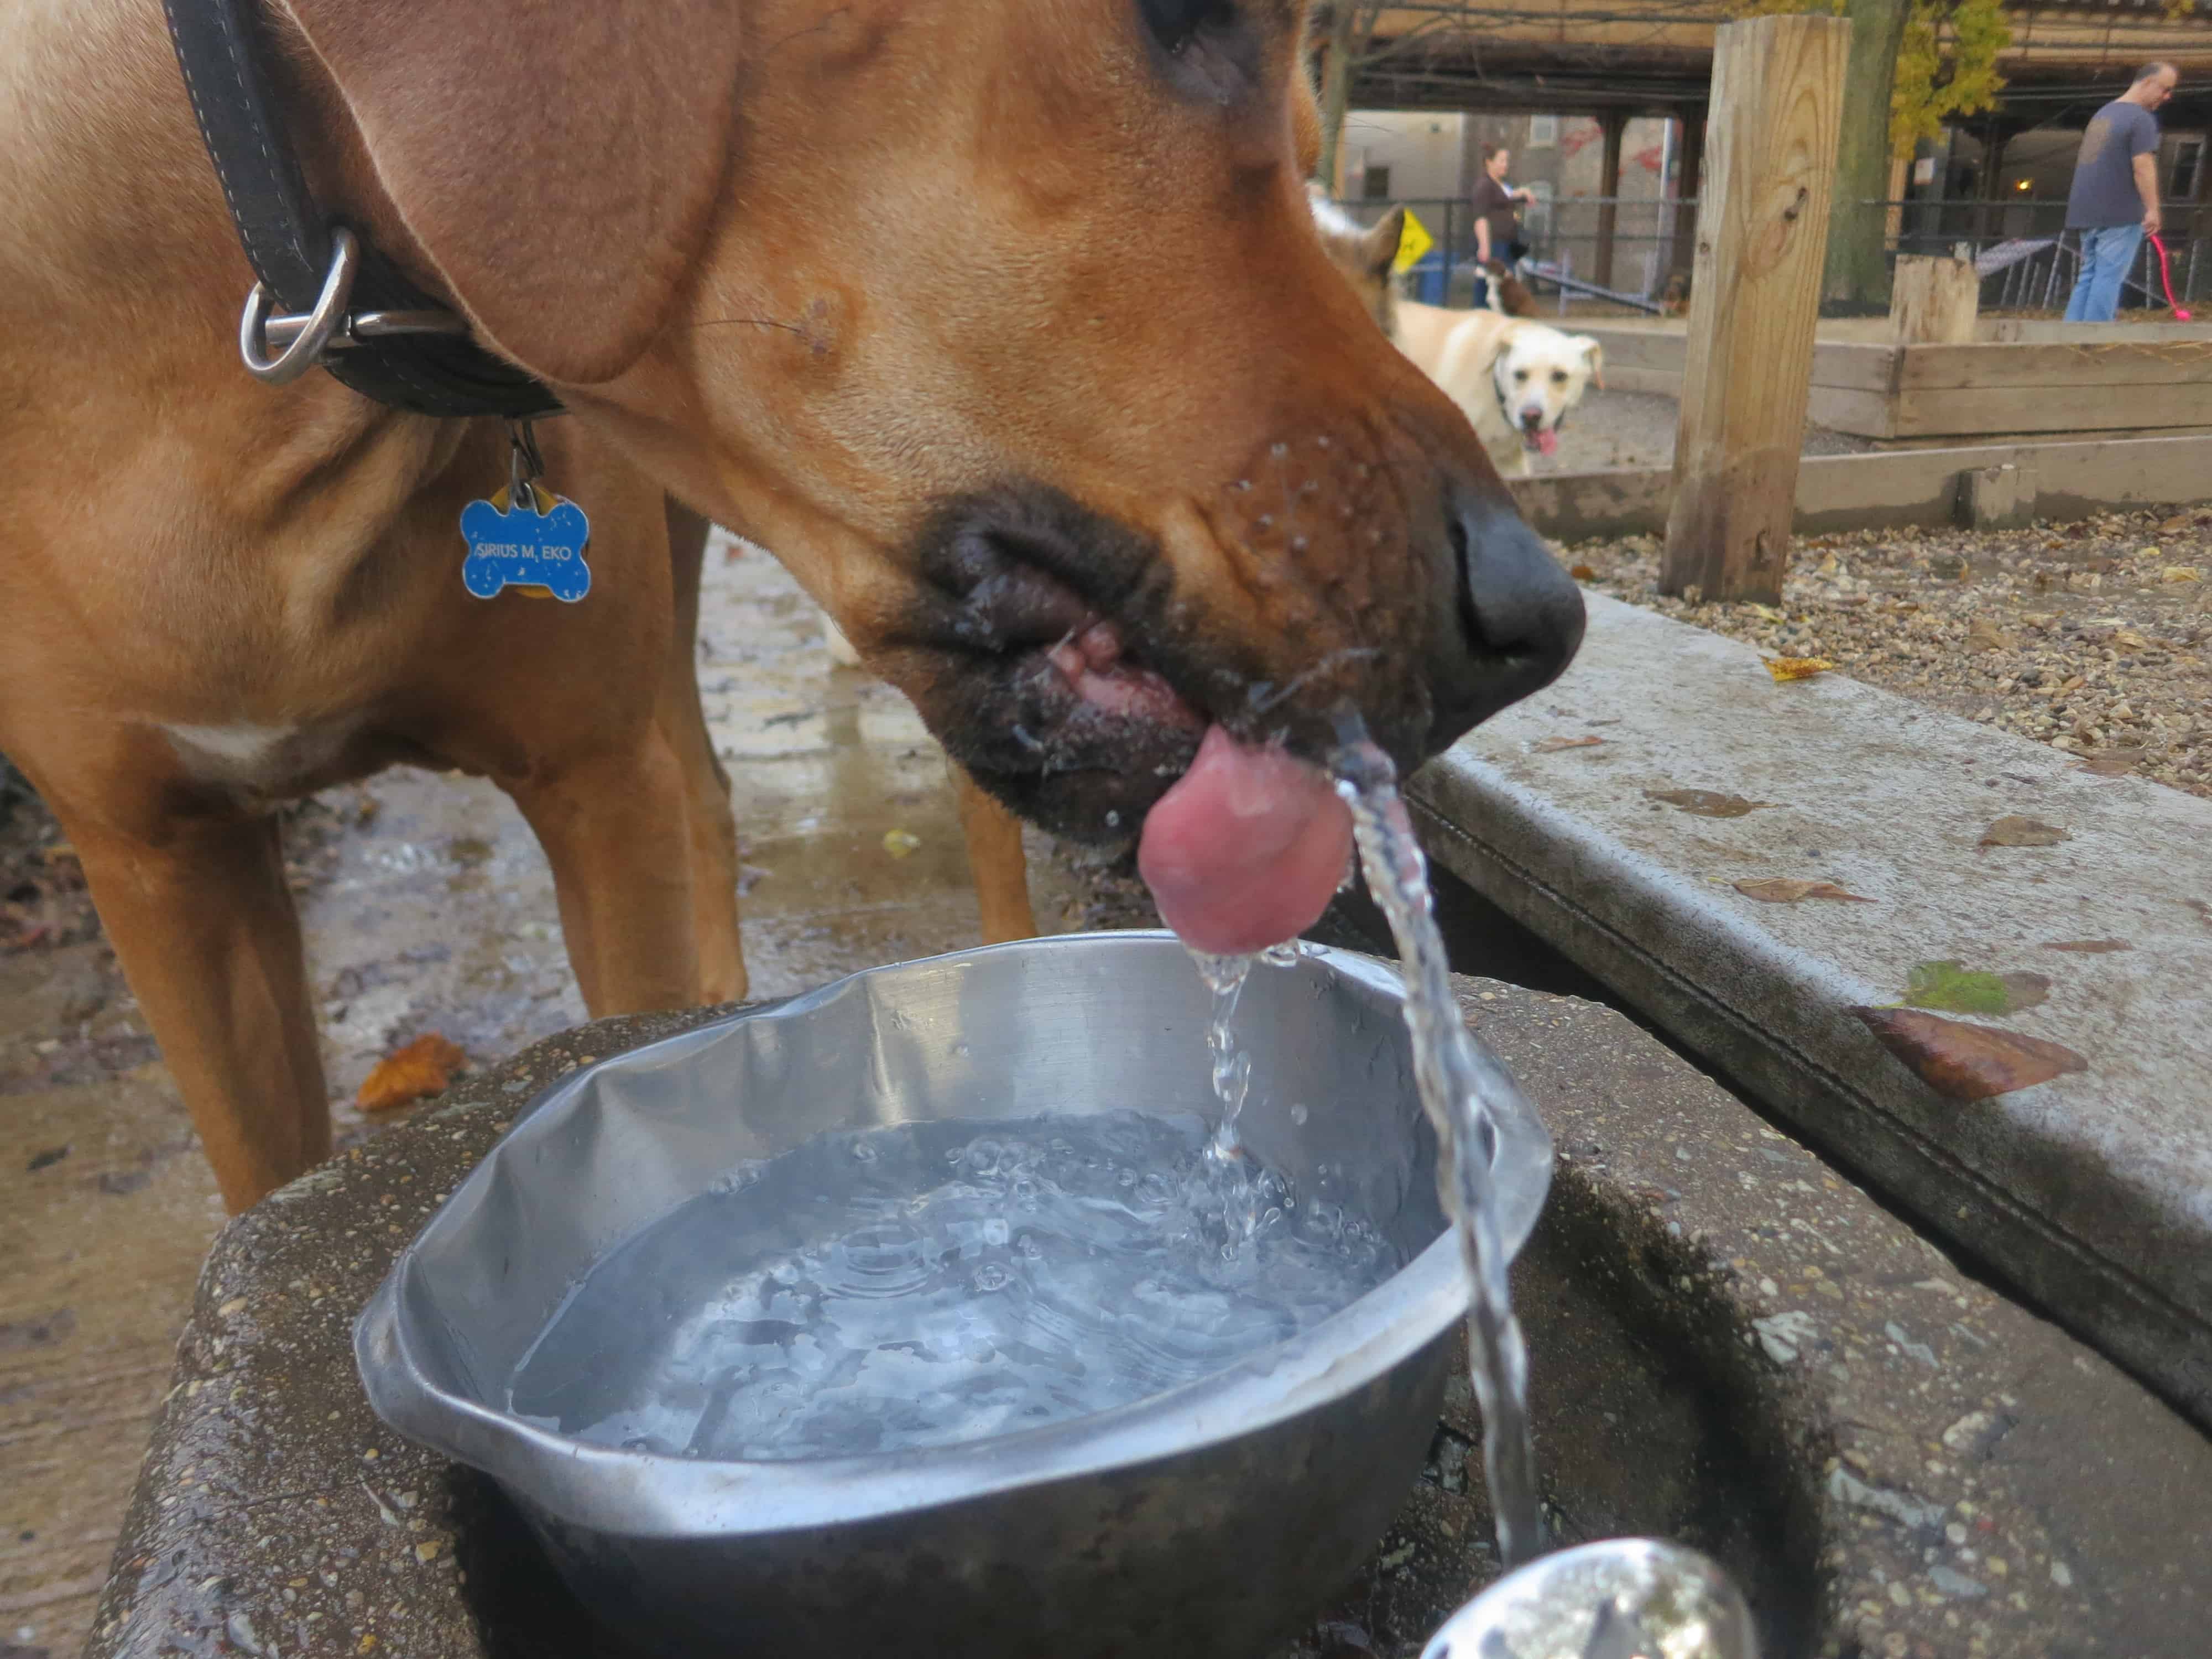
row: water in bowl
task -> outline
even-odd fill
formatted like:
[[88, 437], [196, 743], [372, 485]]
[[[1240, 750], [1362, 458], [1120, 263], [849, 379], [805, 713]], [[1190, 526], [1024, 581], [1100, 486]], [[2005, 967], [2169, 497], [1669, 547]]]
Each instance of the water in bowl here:
[[971, 1441], [1101, 1412], [1205, 1377], [1318, 1322], [1390, 1277], [1402, 1261], [1370, 1222], [1328, 1202], [1305, 1200], [1253, 1160], [1212, 1156], [1209, 1124], [1126, 1112], [990, 1122], [945, 1121], [823, 1134], [776, 1158], [744, 1168], [617, 1249], [572, 1293], [511, 1378], [510, 1409], [588, 1442], [714, 1460], [820, 1458]]

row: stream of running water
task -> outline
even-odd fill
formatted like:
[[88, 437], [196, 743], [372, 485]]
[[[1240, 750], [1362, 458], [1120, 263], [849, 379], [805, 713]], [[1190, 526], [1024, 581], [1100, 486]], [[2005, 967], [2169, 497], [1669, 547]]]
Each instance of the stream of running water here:
[[1387, 755], [1357, 726], [1344, 732], [1334, 765], [1339, 793], [1351, 810], [1365, 879], [1397, 942], [1419, 1091], [1438, 1139], [1440, 1193], [1460, 1239], [1472, 1290], [1468, 1328], [1472, 1382], [1483, 1420], [1483, 1453], [1501, 1560], [1508, 1571], [1536, 1557], [1544, 1547], [1527, 1395], [1528, 1361], [1522, 1334], [1512, 1310], [1504, 1246], [1490, 1176], [1498, 1136], [1491, 1103], [1511, 1099], [1517, 1088], [1503, 1067], [1474, 1043], [1467, 1030], [1452, 988], [1449, 962], [1435, 919], [1426, 866]]

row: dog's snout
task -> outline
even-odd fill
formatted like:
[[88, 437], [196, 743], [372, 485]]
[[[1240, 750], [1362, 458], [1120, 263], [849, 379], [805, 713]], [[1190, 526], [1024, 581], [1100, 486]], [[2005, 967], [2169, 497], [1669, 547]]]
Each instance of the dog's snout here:
[[1535, 533], [1510, 506], [1455, 483], [1446, 486], [1444, 505], [1446, 555], [1437, 574], [1452, 600], [1441, 609], [1448, 620], [1432, 630], [1429, 680], [1434, 711], [1429, 746], [1438, 750], [1488, 716], [1553, 681], [1570, 663], [1582, 639], [1586, 617], [1580, 591]]

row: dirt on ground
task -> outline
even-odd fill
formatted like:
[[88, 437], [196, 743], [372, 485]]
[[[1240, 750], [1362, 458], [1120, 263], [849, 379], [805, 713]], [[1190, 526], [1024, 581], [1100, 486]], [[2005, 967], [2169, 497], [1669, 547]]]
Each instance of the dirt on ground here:
[[1565, 560], [1595, 589], [1756, 646], [1775, 656], [1828, 659], [1836, 672], [2081, 757], [2088, 769], [2112, 775], [2131, 772], [2201, 796], [2212, 796], [2212, 509], [2148, 510], [1996, 533], [1905, 529], [1798, 538], [1779, 605], [1710, 603], [1659, 592], [1660, 538], [1645, 536], [1584, 544], [1563, 550]]

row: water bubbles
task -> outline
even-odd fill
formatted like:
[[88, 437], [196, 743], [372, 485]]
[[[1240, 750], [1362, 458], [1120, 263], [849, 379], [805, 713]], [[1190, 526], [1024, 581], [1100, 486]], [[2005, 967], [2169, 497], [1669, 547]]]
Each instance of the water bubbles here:
[[879, 1157], [878, 1150], [872, 1141], [865, 1139], [855, 1139], [851, 1149], [852, 1155], [855, 1160], [864, 1164], [874, 1164]]
[[511, 1381], [511, 1407], [588, 1442], [714, 1459], [834, 1456], [971, 1440], [1104, 1410], [1212, 1374], [1332, 1314], [1395, 1271], [1400, 1259], [1371, 1226], [1330, 1242], [1310, 1228], [1288, 1183], [1246, 1154], [1217, 1168], [1196, 1121], [1121, 1112], [1083, 1117], [906, 1125], [825, 1134], [766, 1165], [738, 1207], [720, 1198], [681, 1207], [603, 1261], [548, 1329]]
[[966, 1058], [971, 1054], [971, 1046], [967, 1041], [960, 1040], [952, 1044], [951, 1052], [955, 1057]]
[[1304, 1103], [1296, 1103], [1290, 1108], [1289, 1117], [1293, 1125], [1303, 1127], [1309, 1122], [1310, 1115], [1310, 1109]]
[[1279, 968], [1294, 966], [1301, 959], [1297, 940], [1283, 941], [1260, 952], [1260, 960], [1269, 966]]

